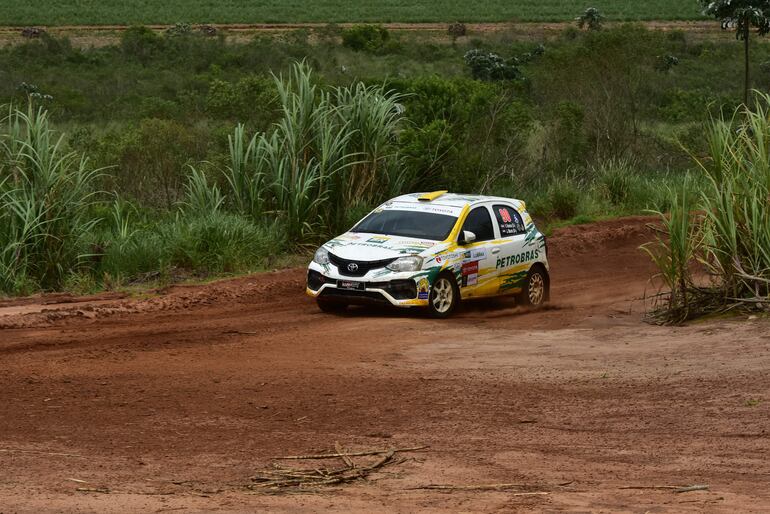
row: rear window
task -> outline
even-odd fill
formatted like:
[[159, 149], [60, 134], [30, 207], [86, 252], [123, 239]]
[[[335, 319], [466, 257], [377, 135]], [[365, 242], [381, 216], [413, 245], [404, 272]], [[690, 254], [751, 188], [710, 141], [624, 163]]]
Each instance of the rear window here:
[[493, 210], [500, 229], [500, 234], [502, 238], [509, 237], [524, 233], [525, 229], [523, 221], [517, 210], [507, 205], [498, 204], [493, 206]]
[[429, 212], [392, 210], [383, 210], [371, 213], [349, 232], [380, 234], [439, 241], [446, 239], [457, 221], [455, 216], [440, 214]]

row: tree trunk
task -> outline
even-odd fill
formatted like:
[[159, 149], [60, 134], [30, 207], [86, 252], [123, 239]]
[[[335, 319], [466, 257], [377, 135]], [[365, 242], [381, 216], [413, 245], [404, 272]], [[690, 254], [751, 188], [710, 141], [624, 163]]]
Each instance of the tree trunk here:
[[750, 24], [746, 23], [744, 29], [744, 40], [745, 60], [744, 95], [744, 104], [748, 109], [749, 105], [749, 83], [750, 79], [749, 72], [749, 25]]

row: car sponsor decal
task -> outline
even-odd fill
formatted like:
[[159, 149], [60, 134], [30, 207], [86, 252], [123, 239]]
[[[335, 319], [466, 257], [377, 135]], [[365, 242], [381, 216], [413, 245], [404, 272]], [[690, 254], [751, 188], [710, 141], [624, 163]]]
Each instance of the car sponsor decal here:
[[501, 274], [501, 279], [499, 291], [507, 291], [513, 289], [519, 289], [523, 287], [525, 281], [529, 271], [525, 269], [521, 271], [505, 274]]
[[418, 282], [417, 286], [418, 294], [418, 299], [425, 300], [429, 299], [430, 287], [430, 280], [426, 277], [422, 277]]
[[389, 205], [385, 204], [380, 206], [385, 210], [413, 211], [433, 213], [447, 215], [456, 217], [460, 215], [463, 207], [447, 205], [441, 205], [433, 203], [394, 202]]
[[478, 284], [479, 265], [479, 261], [473, 261], [462, 264], [461, 270], [462, 286], [463, 287], [474, 285]]
[[390, 240], [390, 237], [382, 236], [375, 236], [370, 238], [365, 242], [370, 243], [381, 244], [385, 243]]
[[537, 249], [532, 251], [528, 251], [512, 255], [497, 258], [496, 265], [496, 269], [505, 268], [513, 265], [522, 263], [537, 259], [539, 256], [539, 251]]

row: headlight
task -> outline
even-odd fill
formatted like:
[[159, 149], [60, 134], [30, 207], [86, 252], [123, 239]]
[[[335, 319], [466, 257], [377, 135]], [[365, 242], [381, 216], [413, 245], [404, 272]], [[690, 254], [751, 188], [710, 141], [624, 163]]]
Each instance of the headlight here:
[[404, 272], [417, 271], [421, 270], [423, 262], [422, 257], [421, 257], [415, 255], [411, 256], [400, 257], [387, 266], [387, 269], [397, 272]]
[[328, 250], [321, 246], [315, 253], [314, 258], [313, 256], [313, 261], [321, 265], [325, 265], [329, 263], [329, 254]]

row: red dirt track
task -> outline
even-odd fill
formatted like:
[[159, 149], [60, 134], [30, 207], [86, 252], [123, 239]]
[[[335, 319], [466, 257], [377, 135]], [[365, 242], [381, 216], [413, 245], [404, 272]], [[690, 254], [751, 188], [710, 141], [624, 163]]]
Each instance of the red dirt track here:
[[[637, 247], [652, 237], [643, 217], [565, 228], [549, 239], [553, 287], [550, 307], [536, 312], [523, 311], [508, 300], [470, 304], [450, 320], [436, 321], [412, 312], [353, 309], [344, 316], [323, 315], [304, 294], [304, 269], [283, 270], [200, 286], [177, 286], [145, 299], [58, 297], [0, 303], [0, 512], [261, 511], [392, 511], [766, 512], [770, 510], [770, 417], [770, 333], [766, 319], [715, 320], [678, 328], [650, 326], [641, 322], [651, 265]], [[404, 455], [412, 458], [371, 476], [368, 481], [298, 494], [252, 494], [249, 476], [271, 465], [271, 457], [332, 451], [336, 441], [353, 450], [430, 445], [428, 450]], [[432, 491], [413, 488], [428, 484], [476, 485], [499, 483], [523, 484], [510, 491]], [[709, 490], [675, 494], [672, 490], [626, 488], [708, 484]], [[516, 497], [518, 492], [544, 492], [549, 494]]]

